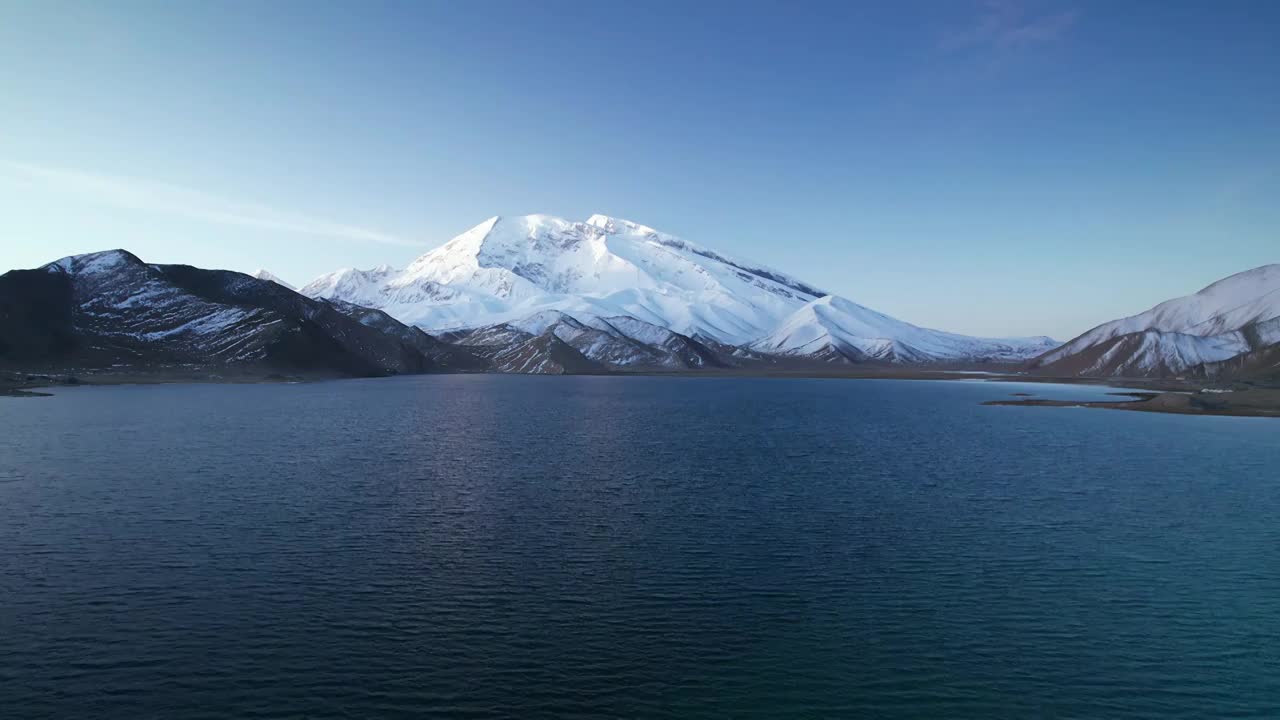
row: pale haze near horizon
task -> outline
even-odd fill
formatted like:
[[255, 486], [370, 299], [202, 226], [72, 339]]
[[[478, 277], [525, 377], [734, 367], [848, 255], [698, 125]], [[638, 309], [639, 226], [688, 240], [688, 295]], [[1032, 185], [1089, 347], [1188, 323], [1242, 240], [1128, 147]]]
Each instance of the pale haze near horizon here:
[[490, 216], [544, 213], [578, 220], [599, 213], [635, 220], [730, 255], [778, 268], [831, 292], [918, 325], [986, 336], [1047, 334], [1061, 339], [1257, 265], [1280, 261], [1280, 92], [1273, 80], [1280, 72], [1279, 9], [1271, 4], [988, 2], [811, 5], [562, 3], [534, 4], [25, 3], [0, 2], [0, 270], [37, 266], [66, 255], [123, 246], [147, 260], [250, 271], [262, 267], [297, 285], [340, 267], [400, 266]]

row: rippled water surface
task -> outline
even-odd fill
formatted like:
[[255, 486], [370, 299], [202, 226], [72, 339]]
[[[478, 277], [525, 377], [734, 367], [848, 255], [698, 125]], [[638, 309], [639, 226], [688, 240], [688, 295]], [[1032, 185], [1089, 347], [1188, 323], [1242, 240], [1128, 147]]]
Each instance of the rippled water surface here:
[[[17, 718], [334, 717], [706, 717], [1144, 718], [1280, 717], [1280, 422], [1267, 419], [1187, 417], [1081, 409], [984, 407], [977, 403], [1024, 388], [967, 382], [444, 376], [299, 385], [98, 387], [63, 389], [52, 399], [0, 399], [0, 716]], [[1099, 396], [1098, 389], [1056, 387], [1055, 397]]]

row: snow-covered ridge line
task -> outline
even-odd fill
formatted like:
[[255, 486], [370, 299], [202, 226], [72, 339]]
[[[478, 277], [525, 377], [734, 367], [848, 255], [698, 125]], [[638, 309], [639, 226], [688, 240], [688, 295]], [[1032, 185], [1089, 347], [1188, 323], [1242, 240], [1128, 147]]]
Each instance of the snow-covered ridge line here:
[[1228, 360], [1280, 342], [1280, 264], [1269, 264], [1238, 273], [1212, 283], [1194, 294], [1162, 302], [1141, 313], [1104, 323], [1036, 359], [1034, 365], [1047, 368], [1068, 368], [1071, 373], [1090, 375], [1174, 375]]
[[337, 299], [379, 309], [434, 334], [514, 324], [551, 310], [589, 327], [602, 318], [628, 318], [690, 339], [784, 355], [833, 355], [852, 361], [923, 362], [982, 359], [1014, 361], [1034, 356], [1057, 344], [1046, 338], [986, 339], [920, 328], [831, 295], [782, 272], [738, 260], [638, 223], [597, 214], [582, 223], [544, 215], [490, 218], [398, 270], [384, 266], [368, 270], [345, 269], [318, 278], [300, 291], [312, 297]]
[[615, 232], [620, 224], [628, 229], [648, 235], [655, 242], [680, 250], [689, 252], [789, 286], [815, 297], [821, 297], [829, 294], [779, 271], [757, 264], [749, 264], [724, 256], [719, 253], [683, 239], [625, 220], [620, 220], [596, 213], [587, 220], [587, 224], [592, 225], [608, 232]]

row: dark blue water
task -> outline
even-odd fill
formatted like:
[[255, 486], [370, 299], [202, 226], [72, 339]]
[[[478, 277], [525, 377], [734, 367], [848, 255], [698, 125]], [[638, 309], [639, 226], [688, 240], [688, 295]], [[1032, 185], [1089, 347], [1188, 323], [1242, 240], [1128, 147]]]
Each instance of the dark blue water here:
[[[1280, 423], [1269, 419], [1201, 418], [1081, 409], [982, 407], [1020, 387], [958, 382], [454, 376], [271, 386], [168, 386], [65, 389], [52, 399], [0, 399], [0, 715], [13, 718], [666, 717], [1137, 718], [1280, 717]], [[1056, 397], [1098, 396], [1099, 389], [1059, 388]]]

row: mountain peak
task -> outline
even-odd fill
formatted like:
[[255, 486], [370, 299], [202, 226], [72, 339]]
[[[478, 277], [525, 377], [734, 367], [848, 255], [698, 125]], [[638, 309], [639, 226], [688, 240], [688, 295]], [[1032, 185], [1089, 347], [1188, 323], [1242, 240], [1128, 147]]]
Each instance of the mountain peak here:
[[971, 338], [916, 327], [819, 290], [786, 274], [739, 260], [629, 220], [597, 213], [580, 222], [543, 214], [492, 217], [417, 258], [403, 271], [325, 276], [302, 289], [306, 296], [340, 299], [378, 309], [430, 332], [457, 332], [504, 326], [539, 335], [551, 326], [564, 335], [599, 326], [602, 319], [628, 318], [635, 332], [668, 342], [670, 333], [732, 346], [803, 351], [795, 342], [803, 336], [825, 336], [870, 358], [919, 361], [929, 358], [1027, 357], [1026, 341]]
[[610, 234], [626, 232], [627, 233], [647, 235], [659, 234], [657, 230], [633, 221], [609, 216], [602, 214], [593, 214], [586, 220], [586, 225], [598, 228]]
[[276, 283], [291, 290], [297, 291], [297, 288], [265, 269], [260, 268], [250, 275], [257, 279]]
[[82, 273], [95, 274], [108, 272], [119, 267], [130, 265], [142, 265], [143, 263], [138, 257], [126, 250], [119, 249], [103, 251], [65, 257], [41, 267], [49, 272]]
[[1075, 374], [1178, 374], [1196, 366], [1224, 361], [1240, 354], [1242, 349], [1275, 343], [1280, 336], [1280, 264], [1268, 264], [1231, 275], [1215, 282], [1193, 294], [1164, 301], [1141, 313], [1102, 324], [1037, 359], [1037, 366], [1065, 368]]

